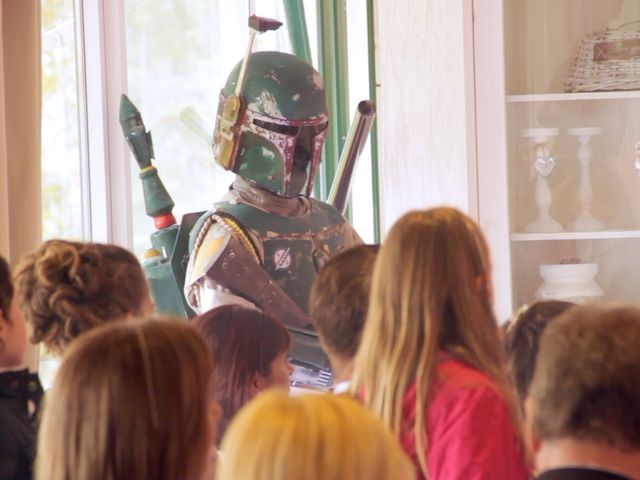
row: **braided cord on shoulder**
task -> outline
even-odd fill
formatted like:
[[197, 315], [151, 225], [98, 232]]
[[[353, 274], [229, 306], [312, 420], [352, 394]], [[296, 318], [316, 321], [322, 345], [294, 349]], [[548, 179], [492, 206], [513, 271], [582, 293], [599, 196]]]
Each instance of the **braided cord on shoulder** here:
[[207, 218], [201, 227], [194, 243], [193, 251], [196, 255], [208, 231], [213, 223], [217, 223], [237, 237], [245, 247], [251, 253], [258, 264], [262, 265], [257, 249], [252, 241], [237, 220], [227, 215], [216, 213], [214, 213]]

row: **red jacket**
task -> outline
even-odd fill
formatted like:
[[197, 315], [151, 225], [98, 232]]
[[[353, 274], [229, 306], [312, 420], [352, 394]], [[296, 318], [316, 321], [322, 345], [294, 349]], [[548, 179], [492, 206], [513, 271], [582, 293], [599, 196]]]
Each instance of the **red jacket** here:
[[[509, 408], [494, 381], [484, 374], [456, 360], [444, 359], [437, 365], [437, 373], [426, 415], [426, 430], [428, 437], [426, 457], [430, 480], [524, 480], [530, 477], [513, 425]], [[415, 420], [415, 398], [416, 392], [414, 383], [407, 391], [403, 407], [403, 424], [409, 427], [401, 439], [402, 446], [420, 471], [415, 445], [415, 433], [413, 427]], [[420, 472], [417, 479], [425, 479]]]

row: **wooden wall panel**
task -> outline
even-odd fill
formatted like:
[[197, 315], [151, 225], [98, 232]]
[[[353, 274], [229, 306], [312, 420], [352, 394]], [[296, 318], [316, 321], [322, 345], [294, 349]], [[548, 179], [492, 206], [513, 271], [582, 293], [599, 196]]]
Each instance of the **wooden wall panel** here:
[[465, 15], [470, 13], [471, 0], [423, 0], [419, 2], [408, 0], [377, 0], [377, 47], [376, 56], [378, 80], [378, 118], [382, 229], [383, 233], [407, 210], [443, 204], [454, 205], [473, 214], [475, 210], [475, 186], [474, 152], [468, 150], [469, 135], [473, 136], [473, 122], [470, 123], [473, 85], [472, 63], [468, 62], [473, 48], [464, 48], [469, 36], [470, 22], [465, 23]]

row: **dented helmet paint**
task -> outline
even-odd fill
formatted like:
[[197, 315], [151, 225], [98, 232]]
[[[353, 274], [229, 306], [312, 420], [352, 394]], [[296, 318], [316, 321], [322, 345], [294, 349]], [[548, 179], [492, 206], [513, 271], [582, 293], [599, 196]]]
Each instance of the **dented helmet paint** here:
[[240, 97], [242, 105], [237, 126], [239, 130], [229, 162], [224, 165], [218, 160], [217, 152], [220, 141], [220, 118], [225, 100], [234, 93], [242, 61], [234, 68], [220, 94], [220, 100], [213, 141], [214, 157], [225, 168], [271, 192], [284, 197], [294, 197], [301, 194], [310, 195], [328, 129], [328, 115], [324, 85], [320, 74], [310, 65], [294, 55], [280, 52], [253, 52], [249, 58]]

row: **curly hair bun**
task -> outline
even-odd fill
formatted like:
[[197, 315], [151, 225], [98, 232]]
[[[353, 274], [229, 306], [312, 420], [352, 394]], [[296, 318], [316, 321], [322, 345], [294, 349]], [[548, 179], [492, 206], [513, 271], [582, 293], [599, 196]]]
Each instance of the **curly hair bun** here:
[[51, 240], [42, 244], [37, 251], [23, 258], [18, 266], [16, 274], [16, 284], [22, 295], [23, 309], [33, 328], [32, 342], [42, 342], [53, 351], [60, 353], [71, 340], [83, 332], [108, 321], [123, 318], [129, 313], [138, 314], [142, 303], [149, 293], [142, 270], [135, 256], [123, 248], [113, 245], [57, 240]]

